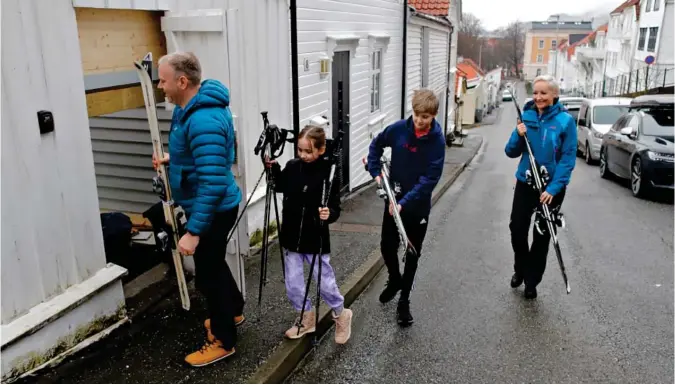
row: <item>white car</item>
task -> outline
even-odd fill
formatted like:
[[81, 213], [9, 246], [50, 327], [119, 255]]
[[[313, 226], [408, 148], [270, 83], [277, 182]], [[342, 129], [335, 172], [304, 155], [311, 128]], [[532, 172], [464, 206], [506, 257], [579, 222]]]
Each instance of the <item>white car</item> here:
[[626, 112], [628, 111], [632, 98], [618, 97], [605, 97], [607, 98], [589, 99], [583, 103], [579, 112], [577, 124], [577, 155], [584, 157], [587, 164], [592, 164], [599, 160], [603, 135], [607, 133], [615, 122]]
[[513, 97], [510, 90], [504, 90], [502, 93], [502, 101], [512, 101], [513, 99]]

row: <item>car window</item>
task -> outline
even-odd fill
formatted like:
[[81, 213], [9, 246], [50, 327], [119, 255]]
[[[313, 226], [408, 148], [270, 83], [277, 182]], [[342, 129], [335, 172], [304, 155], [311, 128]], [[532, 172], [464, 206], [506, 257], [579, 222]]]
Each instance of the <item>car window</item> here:
[[644, 135], [655, 136], [665, 136], [672, 137], [674, 134], [673, 116], [674, 112], [673, 109], [657, 108], [652, 108], [650, 109], [646, 109], [639, 112], [642, 118], [642, 132]]
[[621, 130], [625, 125], [624, 123], [625, 123], [627, 119], [630, 115], [626, 115], [628, 116], [624, 116], [618, 119], [611, 128], [612, 131], [616, 131], [617, 132]]
[[586, 126], [586, 121], [584, 117], [588, 108], [588, 107], [585, 103], [582, 105], [577, 118], [579, 127], [580, 126]]
[[639, 127], [639, 119], [637, 115], [632, 114], [627, 121], [627, 122], [622, 128], [626, 127], [630, 127], [636, 132], [638, 131]]
[[578, 120], [579, 113], [579, 109], [578, 106], [573, 106], [575, 107], [568, 107], [568, 112], [573, 118], [575, 122]]
[[613, 106], [609, 105], [603, 106], [596, 106], [593, 111], [593, 123], [598, 124], [605, 125], [614, 124], [622, 114], [628, 111], [628, 106], [623, 106], [617, 105]]

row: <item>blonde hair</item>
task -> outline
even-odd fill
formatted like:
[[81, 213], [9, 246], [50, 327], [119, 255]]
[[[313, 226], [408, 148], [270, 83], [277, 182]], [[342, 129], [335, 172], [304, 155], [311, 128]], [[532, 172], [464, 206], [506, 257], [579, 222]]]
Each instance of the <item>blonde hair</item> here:
[[161, 57], [158, 62], [159, 64], [166, 63], [172, 67], [176, 73], [176, 78], [182, 75], [187, 78], [191, 85], [195, 86], [201, 84], [201, 65], [198, 58], [191, 52], [174, 52]]
[[553, 76], [552, 76], [548, 74], [544, 74], [544, 75], [537, 76], [532, 83], [533, 87], [536, 83], [541, 81], [546, 82], [550, 90], [557, 96], [558, 96], [560, 92], [560, 88], [558, 83]]
[[325, 147], [326, 143], [326, 136], [325, 131], [322, 127], [311, 125], [306, 125], [300, 132], [298, 136], [298, 140], [306, 137], [312, 144], [313, 147], [319, 150]]
[[413, 111], [417, 114], [427, 113], [435, 116], [438, 113], [439, 103], [438, 99], [434, 93], [434, 92], [428, 89], [419, 89], [414, 91], [413, 95], [412, 102]]

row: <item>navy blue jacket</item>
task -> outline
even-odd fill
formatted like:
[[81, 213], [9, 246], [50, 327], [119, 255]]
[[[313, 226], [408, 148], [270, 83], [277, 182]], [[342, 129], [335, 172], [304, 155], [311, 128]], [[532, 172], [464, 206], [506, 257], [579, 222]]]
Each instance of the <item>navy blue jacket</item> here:
[[402, 197], [398, 202], [402, 207], [402, 211], [406, 211], [418, 216], [426, 216], [430, 213], [432, 191], [440, 180], [444, 164], [445, 154], [445, 143], [441, 127], [434, 118], [429, 133], [419, 138], [415, 134], [412, 118], [395, 122], [387, 127], [373, 139], [369, 147], [368, 166], [371, 176], [375, 177], [381, 174], [381, 164], [380, 159], [386, 146], [391, 148], [391, 157], [390, 178], [392, 182], [398, 182], [401, 187]]
[[[523, 122], [527, 128], [527, 136], [530, 142], [534, 157], [538, 164], [546, 167], [551, 179], [545, 191], [554, 196], [567, 186], [570, 180], [572, 172], [575, 166], [577, 146], [577, 133], [576, 122], [561, 103], [557, 101], [552, 105], [546, 108], [540, 116], [533, 101], [529, 101], [524, 107], [522, 115]], [[517, 129], [515, 129], [506, 145], [505, 150], [506, 155], [511, 158], [521, 157], [516, 173], [516, 179], [526, 183], [526, 172], [530, 167], [529, 157], [524, 137], [518, 135]]]
[[237, 206], [241, 200], [241, 192], [236, 183], [231, 168], [234, 161], [235, 136], [232, 115], [229, 109], [229, 90], [218, 80], [204, 80], [198, 92], [184, 108], [177, 106], [173, 113], [171, 130], [169, 138], [169, 149], [170, 161], [168, 173], [169, 182], [174, 200], [183, 207], [188, 216], [187, 231], [198, 236], [208, 230], [215, 213], [227, 211]]

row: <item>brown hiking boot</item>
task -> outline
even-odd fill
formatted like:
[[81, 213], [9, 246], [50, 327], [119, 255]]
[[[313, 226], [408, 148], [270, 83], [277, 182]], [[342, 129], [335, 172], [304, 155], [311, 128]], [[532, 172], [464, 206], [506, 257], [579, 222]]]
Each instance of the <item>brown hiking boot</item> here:
[[315, 332], [316, 326], [315, 312], [312, 310], [305, 312], [299, 330], [297, 325], [300, 317], [296, 318], [294, 325], [285, 332], [285, 336], [290, 339], [298, 339], [302, 337], [306, 334]]
[[333, 316], [333, 318], [336, 324], [335, 333], [335, 342], [338, 344], [345, 344], [349, 340], [351, 333], [351, 325], [353, 313], [350, 309], [343, 309], [339, 317]]
[[[211, 342], [215, 341], [215, 337], [212, 333], [211, 330], [210, 319], [206, 319], [204, 322], [204, 327], [206, 328], [207, 332], [207, 339], [210, 343]], [[246, 319], [244, 315], [242, 313], [242, 315], [234, 317], [235, 326], [239, 326], [244, 323]]]
[[186, 363], [194, 367], [202, 367], [211, 364], [228, 357], [235, 353], [234, 347], [229, 350], [225, 349], [219, 340], [215, 340], [212, 342], [208, 342], [201, 348], [197, 351], [186, 356], [185, 359]]

